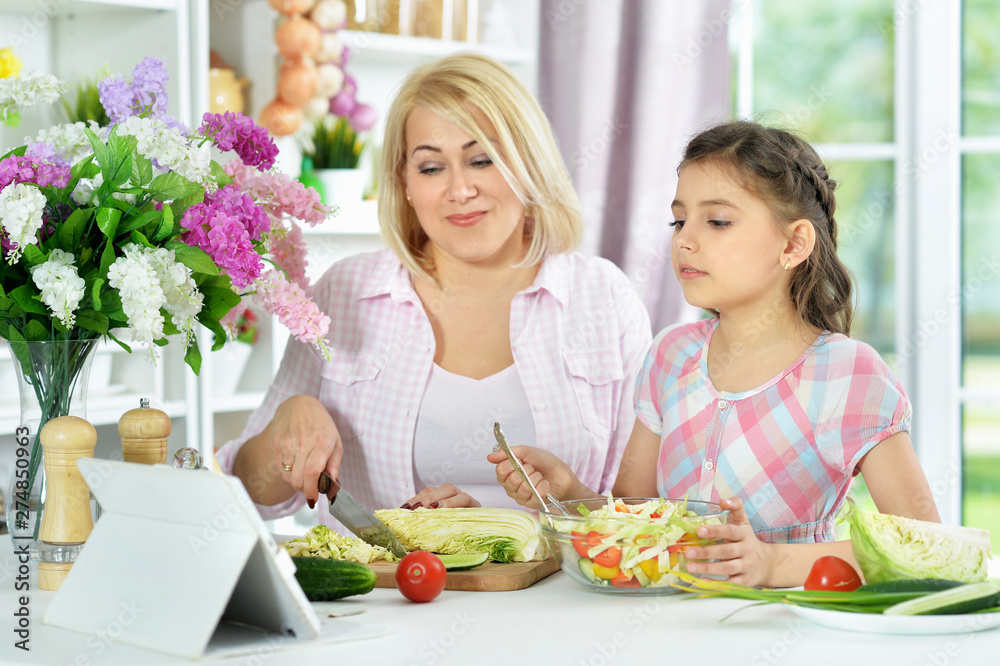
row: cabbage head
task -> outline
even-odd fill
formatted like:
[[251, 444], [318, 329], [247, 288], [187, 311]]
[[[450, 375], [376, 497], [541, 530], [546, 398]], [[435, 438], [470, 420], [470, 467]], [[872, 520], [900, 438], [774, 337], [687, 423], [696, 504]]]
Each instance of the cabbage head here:
[[981, 529], [945, 525], [905, 518], [893, 515], [854, 510], [847, 518], [851, 528], [852, 551], [867, 582], [937, 578], [969, 583], [985, 581], [991, 553], [989, 532]]

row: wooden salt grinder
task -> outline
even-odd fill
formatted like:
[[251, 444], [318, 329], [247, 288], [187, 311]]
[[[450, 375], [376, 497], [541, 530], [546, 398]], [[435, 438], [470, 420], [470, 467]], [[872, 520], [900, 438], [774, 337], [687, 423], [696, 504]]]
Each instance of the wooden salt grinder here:
[[[95, 428], [85, 420], [71, 415], [49, 420], [41, 430], [40, 439], [44, 454], [44, 466], [46, 475], [47, 493], [40, 532], [40, 541], [48, 544], [72, 546], [85, 543], [93, 527], [89, 488], [75, 462], [81, 457], [93, 457], [97, 436]], [[44, 561], [44, 555], [38, 565], [38, 577], [39, 587], [44, 590], [58, 590], [72, 566], [72, 562], [54, 562]]]
[[168, 445], [168, 437], [171, 431], [171, 421], [165, 413], [157, 409], [149, 408], [149, 398], [141, 398], [139, 408], [127, 411], [119, 421], [118, 428], [122, 443], [123, 461], [147, 464], [166, 463]]

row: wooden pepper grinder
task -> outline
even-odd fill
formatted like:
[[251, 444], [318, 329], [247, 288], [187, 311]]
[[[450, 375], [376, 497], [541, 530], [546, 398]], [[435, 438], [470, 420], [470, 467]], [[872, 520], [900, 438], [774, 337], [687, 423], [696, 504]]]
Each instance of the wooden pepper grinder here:
[[157, 409], [149, 408], [149, 398], [141, 398], [139, 408], [127, 411], [119, 421], [118, 428], [122, 443], [123, 461], [147, 464], [163, 464], [166, 460], [168, 445], [168, 437], [171, 431], [171, 421], [165, 413]]
[[85, 420], [71, 415], [49, 420], [40, 432], [40, 439], [44, 454], [44, 466], [46, 474], [47, 493], [40, 531], [40, 561], [38, 565], [38, 583], [42, 590], [58, 590], [93, 528], [89, 488], [76, 464], [79, 457], [93, 457], [97, 436], [95, 428]]

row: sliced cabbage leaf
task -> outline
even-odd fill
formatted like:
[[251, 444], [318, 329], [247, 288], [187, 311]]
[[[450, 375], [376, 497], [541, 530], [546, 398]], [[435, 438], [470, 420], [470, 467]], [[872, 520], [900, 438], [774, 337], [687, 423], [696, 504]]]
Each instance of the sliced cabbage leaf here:
[[851, 528], [852, 550], [867, 582], [937, 578], [969, 583], [985, 581], [991, 553], [989, 532], [981, 529], [945, 525], [905, 518], [893, 515], [868, 512], [855, 509], [847, 518]]
[[415, 510], [403, 509], [387, 509], [375, 511], [375, 515], [400, 541], [408, 551], [421, 550], [442, 554], [475, 553], [488, 553], [491, 560], [499, 562], [520, 562], [547, 558], [547, 550], [536, 519], [527, 513], [519, 510], [492, 508], [446, 508], [430, 509], [422, 507]]
[[394, 562], [400, 559], [384, 547], [370, 545], [359, 538], [344, 536], [324, 525], [318, 525], [310, 529], [303, 537], [286, 541], [283, 547], [294, 557], [313, 557], [343, 560], [365, 564], [378, 560]]

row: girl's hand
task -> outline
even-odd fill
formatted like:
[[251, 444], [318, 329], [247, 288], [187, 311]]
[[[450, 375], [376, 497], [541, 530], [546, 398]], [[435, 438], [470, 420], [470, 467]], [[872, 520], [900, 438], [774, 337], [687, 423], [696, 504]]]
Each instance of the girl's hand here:
[[[698, 575], [710, 575], [729, 576], [729, 582], [751, 586], [766, 584], [771, 578], [771, 570], [776, 556], [773, 545], [761, 542], [754, 534], [741, 500], [736, 498], [728, 498], [720, 501], [721, 508], [730, 510], [728, 524], [700, 526], [696, 534], [701, 538], [723, 539], [724, 543], [709, 546], [689, 547], [684, 552], [689, 561], [687, 567], [690, 573]], [[689, 560], [720, 560], [716, 562], [694, 562]]]
[[318, 479], [321, 472], [326, 471], [332, 479], [337, 479], [343, 451], [341, 436], [329, 412], [315, 397], [296, 394], [280, 404], [265, 432], [270, 445], [271, 463], [281, 479], [297, 491], [303, 492], [312, 508], [318, 496]]
[[[542, 497], [551, 493], [557, 500], [569, 497], [588, 497], [597, 495], [582, 484], [567, 464], [550, 452], [540, 448], [524, 446], [515, 446], [510, 449], [520, 461], [526, 473]], [[503, 451], [488, 454], [487, 460], [496, 465], [496, 476], [508, 495], [523, 506], [534, 509], [540, 509], [529, 488], [523, 481]]]
[[426, 487], [399, 508], [414, 509], [424, 506], [432, 509], [446, 507], [450, 508], [459, 507], [481, 507], [480, 503], [469, 495], [453, 485], [447, 483], [437, 487]]

